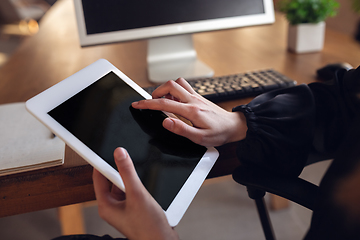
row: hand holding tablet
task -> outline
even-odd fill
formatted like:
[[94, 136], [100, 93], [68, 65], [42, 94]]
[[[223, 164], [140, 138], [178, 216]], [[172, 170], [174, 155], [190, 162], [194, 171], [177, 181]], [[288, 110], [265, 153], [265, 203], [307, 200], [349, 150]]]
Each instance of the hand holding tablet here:
[[112, 185], [104, 176], [94, 169], [93, 177], [95, 193], [99, 208], [99, 215], [107, 222], [123, 234], [129, 239], [178, 239], [177, 233], [170, 226], [162, 209], [150, 195], [148, 191], [144, 187], [138, 177], [131, 160], [125, 149], [117, 148], [114, 152], [114, 158], [118, 169], [128, 190], [126, 193], [126, 199], [123, 192]]
[[124, 147], [128, 152], [135, 166], [138, 175], [145, 187], [162, 208], [171, 226], [177, 225], [218, 157], [217, 151], [213, 148], [207, 148], [194, 143], [188, 139], [175, 134], [163, 128], [162, 123], [167, 116], [164, 112], [153, 110], [142, 110], [131, 107], [132, 102], [151, 98], [151, 96], [115, 67], [105, 60], [99, 60], [75, 74], [64, 80], [27, 101], [27, 109], [81, 156], [118, 187], [126, 191], [113, 158], [113, 152], [118, 147]]

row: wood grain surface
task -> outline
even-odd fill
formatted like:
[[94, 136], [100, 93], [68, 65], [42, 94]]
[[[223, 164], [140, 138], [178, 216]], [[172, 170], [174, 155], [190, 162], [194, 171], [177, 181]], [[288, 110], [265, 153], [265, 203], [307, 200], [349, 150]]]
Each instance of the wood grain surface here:
[[[23, 43], [10, 59], [0, 70], [0, 104], [25, 101], [97, 60], [101, 58], [107, 59], [142, 87], [153, 85], [147, 78], [146, 57], [147, 42], [143, 40], [81, 48], [79, 44], [73, 4], [71, 0], [59, 0], [49, 11], [40, 23], [40, 31], [35, 35], [27, 39]], [[349, 36], [342, 33], [327, 29], [324, 49], [320, 52], [304, 54], [295, 54], [288, 51], [286, 45], [287, 23], [282, 14], [276, 14], [276, 24], [193, 34], [194, 42], [199, 58], [213, 68], [217, 76], [260, 69], [272, 68], [295, 80], [300, 84], [315, 81], [315, 70], [326, 64], [336, 62], [347, 62], [356, 67], [360, 62], [360, 45]], [[87, 201], [95, 199], [91, 178], [92, 168], [70, 148], [66, 148], [65, 165], [58, 167], [8, 176], [0, 177], [0, 217]], [[220, 157], [209, 176], [213, 177], [231, 174], [232, 170], [239, 164], [235, 156], [235, 144], [229, 144], [219, 148]], [[218, 104], [228, 110], [237, 105], [249, 102], [251, 98], [225, 102]]]

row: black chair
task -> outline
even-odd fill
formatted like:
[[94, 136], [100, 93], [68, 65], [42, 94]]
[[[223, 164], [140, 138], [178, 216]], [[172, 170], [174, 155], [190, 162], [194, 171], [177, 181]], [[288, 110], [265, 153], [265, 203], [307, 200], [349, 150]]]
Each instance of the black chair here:
[[[319, 192], [319, 187], [305, 180], [298, 177], [292, 177], [271, 172], [267, 169], [247, 164], [243, 164], [236, 168], [232, 175], [234, 180], [238, 183], [246, 186], [249, 197], [255, 201], [257, 209], [266, 240], [274, 240], [275, 237], [264, 199], [266, 192], [268, 192], [282, 197], [299, 204], [311, 210], [314, 209], [315, 202]], [[327, 156], [322, 156], [311, 154], [307, 162], [307, 165], [324, 160], [331, 159]]]

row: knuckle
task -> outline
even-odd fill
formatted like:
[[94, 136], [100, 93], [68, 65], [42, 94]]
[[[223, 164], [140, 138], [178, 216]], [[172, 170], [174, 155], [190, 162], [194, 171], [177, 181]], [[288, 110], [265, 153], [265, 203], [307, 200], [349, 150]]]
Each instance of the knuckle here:
[[163, 104], [167, 102], [168, 100], [165, 98], [159, 98], [161, 99], [157, 99], [158, 104]]
[[171, 80], [167, 81], [164, 85], [164, 86], [169, 87], [170, 87], [170, 88], [175, 86], [176, 83], [174, 82], [176, 81]]
[[167, 104], [168, 100], [169, 99], [164, 98], [160, 98], [159, 100], [158, 98], [157, 104], [160, 106]]
[[133, 164], [129, 161], [124, 161], [124, 160], [120, 162], [119, 161], [119, 165], [118, 163], [120, 169], [118, 170], [124, 173], [128, 173], [132, 171], [132, 165], [130, 164]]
[[201, 116], [202, 110], [199, 106], [195, 105], [190, 105], [188, 109], [188, 113], [189, 119], [201, 119]]
[[189, 108], [189, 113], [196, 115], [198, 115], [200, 111], [200, 108], [196, 105], [190, 105]]

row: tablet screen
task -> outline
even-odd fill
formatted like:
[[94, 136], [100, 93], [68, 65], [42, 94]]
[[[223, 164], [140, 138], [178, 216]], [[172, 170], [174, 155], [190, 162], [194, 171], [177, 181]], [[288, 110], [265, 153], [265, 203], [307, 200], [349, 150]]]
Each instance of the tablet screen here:
[[138, 110], [131, 107], [132, 102], [144, 99], [141, 95], [123, 81], [112, 71], [74, 96], [48, 112], [48, 114], [103, 159], [116, 169], [113, 157], [113, 153], [116, 147], [124, 147], [129, 153], [133, 161], [138, 174], [145, 187], [165, 211], [167, 209], [207, 149], [202, 146], [198, 145], [183, 137], [173, 134], [162, 127], [162, 120], [167, 117], [163, 112], [150, 110]]

